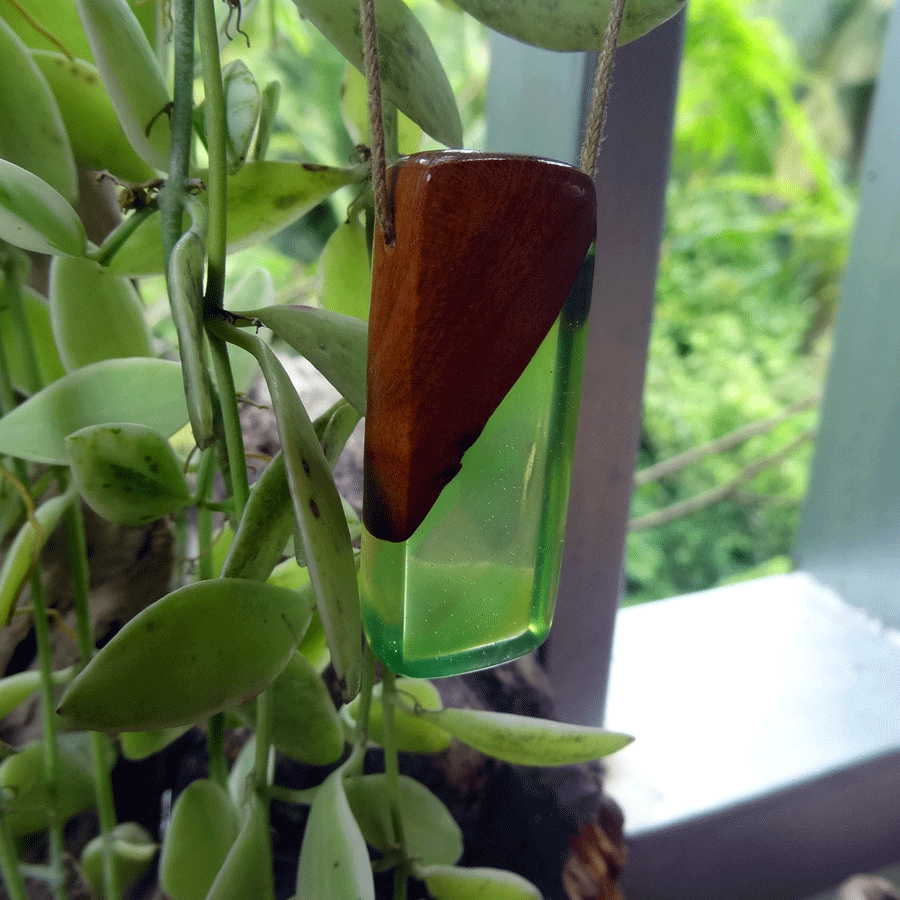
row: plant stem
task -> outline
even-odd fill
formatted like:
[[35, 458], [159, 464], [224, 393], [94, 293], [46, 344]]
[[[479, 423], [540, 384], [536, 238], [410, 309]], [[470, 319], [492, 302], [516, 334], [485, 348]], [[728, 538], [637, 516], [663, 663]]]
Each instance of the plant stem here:
[[210, 717], [207, 724], [207, 741], [210, 779], [227, 789], [227, 764], [224, 751], [224, 726], [225, 720], [224, 713], [219, 713]]
[[398, 754], [395, 727], [395, 712], [397, 696], [395, 674], [388, 667], [382, 665], [382, 703], [383, 709], [382, 732], [382, 743], [384, 754], [386, 784], [394, 832], [398, 843], [403, 850], [403, 856], [406, 856], [403, 824], [400, 812], [401, 807]]
[[249, 496], [249, 486], [246, 459], [243, 443], [243, 437], [232, 370], [226, 344], [221, 338], [207, 330], [222, 412], [223, 438], [229, 463], [235, 522], [239, 521]]
[[56, 708], [52, 670], [52, 650], [45, 594], [39, 566], [30, 578], [34, 628], [37, 646], [41, 685], [40, 689], [43, 730], [44, 765], [47, 781], [48, 829], [50, 840], [50, 867], [53, 874], [52, 887], [55, 900], [66, 900], [63, 861], [64, 850], [63, 823], [58, 816], [58, 792], [60, 781], [60, 758], [57, 740]]
[[158, 211], [158, 204], [154, 201], [151, 205], [133, 212], [122, 220], [107, 236], [99, 247], [93, 251], [88, 253], [88, 257], [106, 267], [118, 251], [145, 220]]
[[207, 308], [222, 308], [224, 293], [226, 242], [226, 178], [227, 174], [225, 105], [214, 4], [213, 0], [198, 0], [196, 17], [205, 95], [205, 124], [209, 164], [207, 182], [209, 215], [207, 241], [208, 264], [206, 294]]
[[194, 0], [173, 0], [173, 46], [174, 68], [173, 104], [171, 112], [171, 136], [170, 163], [168, 179], [160, 198], [162, 239], [166, 274], [172, 249], [182, 233], [185, 189], [185, 181], [189, 175], [193, 127], [194, 38]]
[[19, 862], [14, 838], [12, 834], [5, 814], [0, 811], [0, 872], [2, 872], [3, 883], [10, 900], [29, 900], [23, 878], [19, 868]]
[[362, 751], [358, 754], [353, 766], [347, 766], [356, 770], [353, 774], [362, 775], [365, 752], [368, 741], [368, 731], [372, 696], [375, 680], [376, 658], [367, 640], [363, 649], [362, 671], [358, 711], [355, 732], [355, 746]]
[[[97, 732], [91, 732], [94, 787], [101, 832], [105, 896], [111, 900], [121, 899], [123, 890], [114, 857], [112, 833], [117, 823], [117, 819], [113, 794], [109, 773], [111, 767], [109, 757], [110, 748], [105, 737]], [[89, 613], [89, 573], [87, 543], [80, 506], [76, 496], [66, 510], [65, 516], [70, 565], [70, 570], [79, 647], [82, 664], [86, 664], [92, 657], [94, 650]]]

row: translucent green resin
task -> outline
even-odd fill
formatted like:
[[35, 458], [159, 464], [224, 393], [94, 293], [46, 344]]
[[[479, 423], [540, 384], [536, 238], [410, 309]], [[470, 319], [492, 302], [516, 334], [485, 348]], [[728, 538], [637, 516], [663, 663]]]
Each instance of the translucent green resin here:
[[415, 677], [449, 676], [501, 664], [533, 650], [543, 642], [550, 628], [559, 575], [578, 410], [593, 266], [587, 259], [559, 319], [525, 371], [462, 460], [462, 470], [448, 486], [415, 534], [405, 543], [393, 544], [362, 533], [362, 611], [367, 636], [378, 657], [396, 672]]

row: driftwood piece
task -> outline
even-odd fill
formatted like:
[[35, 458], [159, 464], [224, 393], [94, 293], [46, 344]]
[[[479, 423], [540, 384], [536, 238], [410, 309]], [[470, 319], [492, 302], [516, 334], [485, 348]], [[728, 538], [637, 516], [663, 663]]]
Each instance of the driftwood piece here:
[[559, 315], [595, 233], [596, 204], [592, 179], [570, 165], [529, 157], [454, 151], [423, 152], [400, 160], [389, 172], [396, 242], [388, 246], [379, 227], [375, 231], [368, 357], [364, 519], [370, 534], [387, 541], [406, 541], [416, 530], [448, 482], [460, 471], [463, 454], [479, 436], [486, 422], [524, 370]]

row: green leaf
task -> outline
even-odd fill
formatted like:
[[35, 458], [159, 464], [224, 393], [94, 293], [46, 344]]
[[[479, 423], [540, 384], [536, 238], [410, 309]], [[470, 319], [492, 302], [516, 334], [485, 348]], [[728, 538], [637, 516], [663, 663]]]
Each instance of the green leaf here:
[[330, 466], [334, 466], [361, 418], [361, 413], [346, 401], [342, 399], [337, 401], [333, 406], [313, 422], [316, 434], [321, 444], [324, 455]]
[[59, 711], [88, 729], [114, 732], [166, 728], [189, 723], [241, 704], [268, 687], [290, 659], [309, 622], [311, 607], [298, 593], [259, 582], [240, 579], [218, 579], [191, 584], [165, 596], [127, 623], [119, 633], [93, 657], [63, 695]]
[[[436, 753], [447, 749], [451, 741], [451, 736], [440, 724], [406, 712], [401, 706], [395, 710], [395, 738], [399, 750], [420, 753]], [[444, 708], [438, 691], [430, 681], [407, 678], [398, 678], [396, 683], [399, 696], [406, 706], [437, 712]], [[383, 722], [382, 687], [380, 683], [374, 687], [371, 705], [368, 730], [370, 740], [378, 744], [383, 744]], [[358, 698], [342, 709], [343, 716], [355, 726], [359, 702]]]
[[[0, 762], [0, 787], [5, 795], [3, 813], [14, 835], [26, 835], [45, 830], [49, 823], [49, 789], [45, 763], [45, 753], [42, 741], [38, 740], [25, 745], [20, 751]], [[78, 750], [77, 745], [80, 736], [67, 735], [60, 740], [57, 803], [60, 823], [94, 804], [94, 790], [88, 762]]]
[[373, 876], [364, 838], [350, 808], [345, 792], [341, 771], [337, 770], [327, 777], [318, 790], [311, 806], [302, 845], [297, 882], [297, 900], [375, 900]]
[[70, 460], [72, 473], [80, 495], [98, 515], [116, 523], [135, 526], [144, 525], [182, 508], [190, 502], [190, 491], [182, 471], [182, 466], [167, 440], [156, 432], [143, 426], [124, 423], [87, 427], [66, 437], [66, 449]]
[[364, 321], [368, 321], [372, 279], [369, 258], [369, 251], [365, 228], [358, 216], [351, 214], [347, 222], [339, 225], [326, 244], [319, 261], [319, 283], [317, 293], [320, 304], [325, 308], [334, 312], [356, 317]]
[[541, 719], [487, 711], [446, 708], [439, 712], [419, 711], [417, 715], [441, 728], [464, 743], [489, 756], [518, 765], [543, 766], [557, 766], [583, 762], [609, 755], [623, 748], [634, 740], [630, 736], [597, 728], [567, 724]]
[[137, 155], [126, 137], [96, 68], [82, 59], [69, 59], [61, 53], [48, 50], [32, 50], [32, 58], [44, 76], [56, 100], [76, 160], [85, 168], [95, 171], [107, 170], [123, 181], [140, 183], [155, 177], [156, 171]]
[[187, 406], [193, 435], [198, 448], [205, 449], [213, 442], [213, 413], [210, 382], [204, 353], [205, 341], [203, 326], [205, 254], [205, 242], [197, 227], [193, 226], [176, 243], [170, 256], [168, 281], [171, 312], [177, 330]]
[[[525, 43], [557, 51], [597, 50], [601, 48], [611, 0], [561, 0], [555, 3], [544, 0], [519, 0], [515, 4], [504, 0], [457, 0], [459, 6], [479, 21], [493, 29]], [[628, 0], [625, 6], [620, 35], [620, 44], [636, 39], [671, 17], [684, 6], [686, 0]]]
[[[400, 809], [403, 826], [404, 844], [407, 856], [425, 865], [440, 864], [451, 865], [459, 860], [463, 850], [462, 832], [445, 805], [423, 785], [409, 777], [400, 775]], [[346, 795], [366, 842], [384, 855], [396, 850], [399, 844], [392, 821], [386, 775], [381, 773], [345, 779]]]
[[30, 519], [23, 524], [11, 545], [5, 552], [0, 574], [0, 625], [7, 624], [17, 597], [24, 583], [36, 564], [41, 551], [56, 527], [69, 504], [75, 501], [73, 490], [71, 486], [64, 494], [50, 499], [43, 503], [35, 510], [34, 519]]
[[[262, 242], [295, 222], [339, 188], [364, 178], [366, 171], [334, 168], [309, 164], [269, 161], [251, 161], [227, 182], [227, 230], [228, 252], [234, 252]], [[159, 216], [152, 216], [142, 223], [109, 263], [111, 271], [132, 277], [160, 274], [163, 270]], [[206, 192], [197, 196], [201, 203], [207, 204]]]
[[543, 900], [540, 891], [530, 882], [518, 875], [507, 871], [489, 868], [464, 868], [453, 866], [429, 866], [415, 869], [416, 877], [424, 881], [434, 900]]
[[164, 839], [159, 868], [160, 885], [173, 900], [205, 900], [214, 882], [239, 834], [239, 821], [237, 812], [227, 791], [215, 782], [205, 779], [199, 779], [190, 783], [176, 800]]
[[[328, 765], [337, 761], [344, 750], [344, 738], [340, 719], [327, 688], [320, 676], [303, 655], [295, 653], [285, 668], [274, 681], [270, 690], [274, 709], [272, 729], [272, 740], [277, 749], [291, 758], [310, 765]], [[255, 721], [255, 700], [236, 711], [249, 726]]]
[[226, 328], [227, 338], [254, 355], [260, 364], [269, 389], [278, 427], [297, 527], [301, 537], [303, 555], [308, 566], [318, 608], [326, 633], [336, 674], [346, 699], [350, 699], [358, 693], [361, 674], [361, 614], [354, 556], [340, 498], [315, 431], [286, 371], [270, 348], [259, 339], [233, 328]]
[[16, 0], [18, 8], [7, 2], [3, 4], [3, 17], [27, 47], [58, 51], [60, 47], [34, 27], [28, 17], [58, 41], [63, 42], [67, 50], [75, 57], [90, 61], [93, 57], [72, 0]]
[[[383, 88], [386, 98], [439, 142], [452, 147], [462, 146], [462, 126], [452, 89], [428, 35], [403, 0], [379, 0], [376, 7]], [[359, 72], [364, 72], [360, 19], [359, 0], [293, 0], [301, 15], [311, 21]]]
[[[232, 312], [242, 313], [249, 309], [262, 305], [270, 305], [276, 303], [276, 291], [272, 277], [268, 269], [258, 266], [247, 271], [236, 284], [227, 291], [224, 302], [225, 308]], [[258, 374], [258, 366], [253, 358], [238, 348], [228, 345], [228, 351], [232, 366], [236, 389], [249, 391]]]
[[102, 360], [132, 357], [154, 357], [151, 334], [145, 321], [143, 304], [130, 281], [110, 273], [94, 260], [74, 257], [55, 257], [51, 263], [49, 281], [49, 298], [51, 321], [54, 337], [63, 364], [68, 372]]
[[122, 733], [120, 737], [120, 745], [123, 757], [130, 760], [142, 760], [167, 747], [185, 733], [192, 726], [185, 725], [172, 728]]
[[55, 99], [45, 78], [32, 59], [26, 47], [1, 17], [0, 20], [0, 84], [4, 85], [0, 97], [0, 157], [25, 168], [49, 184], [71, 204], [76, 200], [78, 193], [76, 169], [71, 146]]
[[74, 210], [62, 195], [46, 182], [26, 169], [0, 158], [0, 239], [25, 250], [50, 255], [62, 254], [81, 256], [86, 252], [86, 235], [82, 224]]
[[125, 0], [74, 0], [97, 67], [123, 130], [134, 150], [141, 159], [159, 171], [167, 171], [171, 139], [171, 129], [167, 111], [171, 99], [154, 53], [137, 19]]
[[238, 59], [229, 63], [222, 68], [223, 87], [225, 98], [226, 152], [229, 174], [233, 175], [237, 173], [247, 160], [252, 140], [260, 115], [262, 103], [260, 91], [252, 74], [243, 61]]
[[[65, 372], [59, 357], [52, 334], [49, 308], [46, 299], [27, 286], [21, 286], [22, 298], [32, 345], [36, 353], [42, 384], [47, 384], [63, 376]], [[9, 366], [11, 381], [16, 389], [25, 394], [30, 393], [27, 389], [29, 379], [24, 355], [25, 351], [18, 338], [8, 306], [6, 295], [7, 286], [5, 280], [0, 280], [0, 338]]]
[[256, 900], [274, 900], [274, 892], [270, 830], [267, 807], [254, 792], [245, 805], [240, 831], [205, 900], [247, 900], [252, 897]]
[[[28, 670], [0, 679], [0, 718], [3, 718], [19, 705], [33, 695], [39, 688], [41, 684], [41, 673], [36, 670]], [[52, 675], [53, 685], [68, 685], [75, 673], [74, 667], [69, 667], [65, 669], [54, 671]]]
[[329, 381], [361, 414], [365, 413], [366, 395], [367, 325], [354, 317], [308, 306], [294, 305], [281, 305], [247, 311], [247, 315], [257, 318], [296, 351], [314, 365]]
[[[355, 146], [360, 144], [371, 146], [369, 127], [367, 89], [365, 76], [352, 65], [348, 63], [345, 68], [341, 86], [341, 116], [350, 137]], [[423, 129], [402, 112], [398, 111], [397, 133], [399, 155], [407, 155], [418, 152], [422, 147]]]
[[95, 363], [77, 370], [49, 385], [0, 420], [0, 453], [32, 461], [56, 465], [68, 465], [68, 458], [65, 447], [65, 437], [82, 428], [92, 425], [126, 421], [144, 425], [165, 435], [173, 435], [187, 420], [180, 364], [174, 362], [147, 358], [130, 358]]
[[[111, 833], [114, 864], [120, 883], [125, 886], [129, 885], [143, 874], [150, 866], [159, 847], [143, 827], [133, 822], [126, 822], [115, 826]], [[91, 891], [98, 897], [103, 896], [104, 886], [103, 837], [99, 834], [87, 844], [82, 852], [80, 863], [82, 873]]]

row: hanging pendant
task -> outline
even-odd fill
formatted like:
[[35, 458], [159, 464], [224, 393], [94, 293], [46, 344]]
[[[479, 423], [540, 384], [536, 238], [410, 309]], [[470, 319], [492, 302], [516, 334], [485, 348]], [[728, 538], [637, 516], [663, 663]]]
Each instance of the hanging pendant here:
[[406, 157], [388, 171], [397, 241], [390, 247], [376, 228], [369, 338], [364, 496], [363, 611], [370, 640], [379, 656], [397, 671], [417, 675], [442, 675], [492, 665], [533, 649], [545, 637], [555, 596], [583, 355], [583, 331], [591, 280], [578, 272], [595, 233], [594, 183], [587, 175], [565, 164], [532, 158], [444, 150]]

